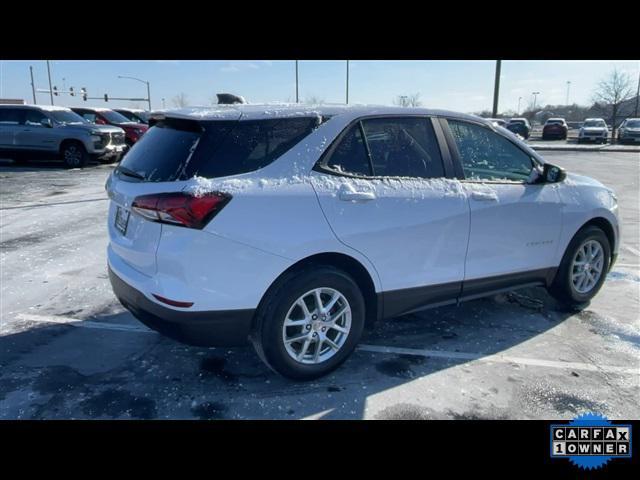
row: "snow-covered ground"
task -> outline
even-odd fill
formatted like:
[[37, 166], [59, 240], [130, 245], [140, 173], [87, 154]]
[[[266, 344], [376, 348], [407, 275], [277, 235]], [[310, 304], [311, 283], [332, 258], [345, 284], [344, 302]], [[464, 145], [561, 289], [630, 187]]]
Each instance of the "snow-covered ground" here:
[[616, 189], [620, 202], [624, 238], [619, 260], [604, 287], [588, 309], [576, 315], [560, 311], [543, 289], [536, 288], [402, 317], [380, 324], [366, 335], [358, 352], [337, 372], [313, 383], [293, 383], [272, 373], [257, 358], [250, 347], [229, 350], [187, 347], [147, 330], [117, 303], [108, 284], [105, 261], [107, 200], [103, 185], [112, 167], [100, 166], [68, 171], [53, 163], [41, 163], [21, 168], [0, 160], [0, 418], [539, 418], [570, 418], [583, 411], [598, 411], [612, 418], [640, 418], [640, 222], [640, 154], [627, 153], [547, 153], [545, 158], [574, 172], [589, 175]]

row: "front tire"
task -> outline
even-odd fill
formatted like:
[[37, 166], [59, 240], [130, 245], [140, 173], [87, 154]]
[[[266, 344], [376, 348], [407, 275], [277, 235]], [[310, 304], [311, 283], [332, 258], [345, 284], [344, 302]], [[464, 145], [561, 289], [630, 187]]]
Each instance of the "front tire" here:
[[608, 238], [600, 228], [593, 226], [588, 226], [579, 231], [574, 237], [567, 248], [553, 283], [549, 289], [550, 294], [562, 304], [572, 309], [579, 309], [586, 305], [600, 290], [608, 272], [611, 258], [611, 248]]
[[83, 145], [78, 142], [68, 142], [63, 147], [61, 151], [63, 162], [67, 168], [83, 168], [87, 163], [89, 159], [89, 155]]
[[354, 350], [361, 336], [365, 321], [365, 302], [359, 287], [349, 275], [331, 266], [318, 266], [290, 273], [268, 292], [258, 308], [255, 327], [251, 338], [257, 353], [270, 368], [283, 376], [297, 380], [310, 380], [327, 374], [342, 364]]

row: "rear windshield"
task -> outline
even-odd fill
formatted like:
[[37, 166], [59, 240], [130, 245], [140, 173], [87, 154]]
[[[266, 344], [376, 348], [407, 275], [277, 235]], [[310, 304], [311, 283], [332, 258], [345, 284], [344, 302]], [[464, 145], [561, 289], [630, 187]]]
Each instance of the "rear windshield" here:
[[548, 125], [557, 124], [562, 124], [564, 123], [563, 120], [551, 119], [546, 122]]
[[121, 166], [138, 174], [148, 182], [159, 182], [185, 180], [195, 176], [210, 178], [222, 177], [255, 171], [268, 165], [281, 156], [305, 137], [318, 125], [319, 119], [315, 117], [297, 117], [252, 121], [196, 121], [167, 119], [156, 123], [135, 145], [122, 161]]

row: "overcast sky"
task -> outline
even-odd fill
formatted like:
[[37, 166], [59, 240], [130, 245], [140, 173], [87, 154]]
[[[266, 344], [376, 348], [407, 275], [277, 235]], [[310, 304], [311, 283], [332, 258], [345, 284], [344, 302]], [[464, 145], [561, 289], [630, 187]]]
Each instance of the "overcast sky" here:
[[[117, 79], [117, 75], [127, 75], [151, 81], [152, 108], [162, 108], [162, 97], [167, 107], [173, 107], [172, 98], [184, 91], [190, 105], [210, 105], [216, 92], [227, 92], [242, 95], [251, 103], [295, 101], [295, 61], [169, 61], [51, 61], [52, 83], [59, 88], [72, 86], [77, 90], [86, 86], [90, 96], [146, 97], [146, 86], [133, 80]], [[495, 61], [350, 61], [350, 103], [391, 104], [395, 96], [419, 93], [424, 106], [467, 112], [491, 110], [495, 68]], [[499, 105], [499, 111], [516, 110], [521, 96], [521, 110], [531, 102], [532, 92], [539, 91], [538, 104], [566, 104], [567, 82], [570, 81], [569, 103], [590, 104], [596, 84], [615, 68], [630, 75], [635, 93], [640, 72], [640, 60], [627, 61], [503, 61]], [[344, 61], [299, 61], [300, 99], [319, 98], [329, 103], [345, 103], [346, 65]], [[17, 98], [32, 102], [29, 68], [32, 64], [37, 88], [48, 88], [46, 61], [0, 61], [0, 98]], [[83, 101], [79, 97], [60, 96], [53, 99], [57, 105], [132, 106], [132, 102]], [[39, 93], [37, 97], [38, 103], [50, 103], [48, 94]]]

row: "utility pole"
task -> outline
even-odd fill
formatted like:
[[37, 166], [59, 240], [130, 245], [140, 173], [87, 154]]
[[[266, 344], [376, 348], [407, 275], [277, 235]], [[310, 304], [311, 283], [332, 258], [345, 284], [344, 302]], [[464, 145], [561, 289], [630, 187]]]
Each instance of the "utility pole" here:
[[567, 107], [569, 104], [569, 93], [570, 89], [571, 81], [566, 81], [567, 85], [566, 102]]
[[497, 118], [498, 106], [499, 88], [500, 82], [501, 60], [497, 60], [496, 63], [495, 77], [494, 90], [492, 117]]
[[639, 72], [638, 84], [636, 98], [635, 106], [635, 110], [634, 117], [638, 118], [638, 111], [640, 95], [640, 74]]
[[35, 105], [37, 104], [36, 97], [35, 87], [34, 83], [33, 72], [33, 68], [34, 67], [30, 66], [30, 71], [31, 83], [34, 106]]
[[296, 88], [296, 103], [299, 103], [299, 79], [298, 64], [298, 60], [295, 60], [295, 68]]
[[49, 85], [50, 99], [51, 105], [54, 105], [53, 94], [52, 84], [51, 80], [50, 61], [48, 60], [46, 61], [47, 65], [48, 77]]
[[532, 92], [532, 94], [534, 97], [533, 108], [533, 112], [535, 116], [536, 103], [537, 101], [537, 95], [541, 94], [539, 93], [541, 92]]
[[520, 111], [521, 101], [522, 97], [519, 97], [518, 102], [517, 114], [520, 115]]
[[346, 60], [346, 103], [348, 106], [349, 102], [349, 60]]

